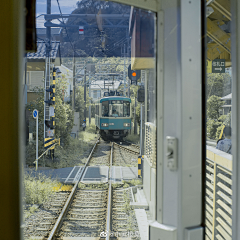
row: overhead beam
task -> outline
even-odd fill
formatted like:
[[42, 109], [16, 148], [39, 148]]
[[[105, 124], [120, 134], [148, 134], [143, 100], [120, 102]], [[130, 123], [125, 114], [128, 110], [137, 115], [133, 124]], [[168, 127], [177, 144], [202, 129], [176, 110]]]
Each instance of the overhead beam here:
[[62, 18], [77, 18], [90, 19], [88, 18], [96, 19], [97, 15], [99, 18], [99, 16], [103, 18], [104, 19], [129, 19], [129, 14], [99, 14], [101, 15], [95, 14], [44, 14], [44, 15], [45, 20], [50, 20]]
[[212, 1], [210, 5], [211, 6], [226, 17], [227, 19], [231, 21], [232, 13], [231, 15], [230, 8], [230, 0], [214, 0], [216, 1]]
[[[84, 26], [84, 28], [97, 28], [99, 27], [95, 24], [93, 25], [87, 24], [87, 25], [80, 23], [82, 24], [75, 25], [65, 24], [59, 23], [61, 24], [57, 24], [50, 22], [45, 22], [44, 26], [47, 27], [57, 27], [57, 28], [61, 27], [66, 28], [64, 27], [77, 28], [81, 25], [82, 26]], [[106, 28], [125, 28], [129, 29], [128, 24], [124, 25], [104, 25], [101, 27]]]
[[213, 40], [224, 48], [225, 50], [226, 51], [231, 54], [231, 45], [230, 34], [229, 34], [225, 32], [208, 18], [207, 19], [207, 35]]
[[217, 58], [222, 54], [227, 51], [224, 49], [226, 48], [224, 48], [220, 45], [216, 43], [210, 43], [208, 44], [207, 45], [207, 58], [212, 61], [213, 60]]

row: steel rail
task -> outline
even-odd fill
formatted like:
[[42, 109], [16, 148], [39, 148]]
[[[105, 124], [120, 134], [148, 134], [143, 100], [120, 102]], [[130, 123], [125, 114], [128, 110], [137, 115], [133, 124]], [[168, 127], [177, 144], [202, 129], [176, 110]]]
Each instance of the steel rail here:
[[124, 140], [124, 142], [128, 143], [137, 148], [140, 149], [140, 146], [129, 141]]
[[118, 146], [118, 147], [130, 152], [134, 153], [135, 154], [139, 154], [139, 152], [137, 151], [135, 151], [126, 147], [125, 147], [114, 142], [114, 144]]
[[111, 171], [112, 164], [113, 152], [113, 144], [112, 142], [111, 151], [110, 159], [109, 176], [109, 185], [108, 198], [107, 215], [106, 231], [107, 237], [106, 235], [106, 240], [109, 240], [110, 239], [111, 227], [111, 215], [112, 199], [111, 201], [112, 197], [112, 193], [111, 180], [111, 174], [112, 176]]
[[100, 137], [99, 136], [89, 156], [85, 165], [84, 164], [84, 169], [81, 173], [71, 192], [71, 193], [68, 198], [57, 220], [54, 226], [49, 235], [48, 240], [52, 240], [58, 229], [62, 220], [62, 219], [66, 212], [69, 206], [76, 191], [78, 184], [82, 177], [84, 172], [85, 172], [87, 166], [92, 155], [94, 151], [96, 146], [99, 142]]

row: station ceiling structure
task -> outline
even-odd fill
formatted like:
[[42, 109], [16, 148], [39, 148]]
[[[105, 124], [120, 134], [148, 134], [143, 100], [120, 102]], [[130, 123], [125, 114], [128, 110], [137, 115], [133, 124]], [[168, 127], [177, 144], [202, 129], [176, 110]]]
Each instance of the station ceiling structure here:
[[206, 12], [207, 16], [207, 38], [208, 36], [207, 45], [207, 58], [210, 62], [215, 59], [225, 59], [225, 66], [230, 68], [231, 64], [231, 33], [230, 29], [231, 25], [231, 21], [230, 0], [206, 0], [207, 10]]

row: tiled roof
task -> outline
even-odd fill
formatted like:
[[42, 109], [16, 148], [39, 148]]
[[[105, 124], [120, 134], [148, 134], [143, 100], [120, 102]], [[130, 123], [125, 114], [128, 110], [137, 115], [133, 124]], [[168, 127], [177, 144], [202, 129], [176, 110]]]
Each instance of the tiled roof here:
[[[38, 41], [37, 44], [37, 52], [33, 53], [29, 52], [28, 54], [27, 52], [27, 59], [30, 60], [39, 60], [37, 61], [45, 60], [46, 54], [46, 45], [44, 41]], [[57, 56], [58, 51], [60, 46], [60, 42], [58, 41], [52, 41], [52, 48], [50, 53], [50, 57], [53, 59], [55, 59]]]

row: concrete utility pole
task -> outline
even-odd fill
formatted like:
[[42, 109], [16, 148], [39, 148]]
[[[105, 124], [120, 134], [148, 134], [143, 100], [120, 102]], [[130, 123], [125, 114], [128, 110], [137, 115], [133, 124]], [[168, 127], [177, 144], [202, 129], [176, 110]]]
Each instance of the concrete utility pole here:
[[85, 60], [84, 71], [84, 118], [86, 122], [86, 62]]
[[136, 136], [137, 132], [137, 127], [136, 114], [137, 100], [136, 96], [135, 98], [135, 102], [134, 115], [134, 133]]
[[[44, 91], [44, 121], [50, 119], [49, 112], [49, 107], [45, 102], [45, 101], [49, 99], [50, 95], [50, 93], [45, 90], [50, 88], [50, 60], [51, 42], [51, 27], [46, 27], [46, 50], [45, 67], [45, 74]], [[51, 0], [47, 0], [47, 14], [51, 14]], [[47, 130], [45, 124], [44, 125], [44, 143], [45, 143], [47, 135]], [[47, 22], [50, 22], [52, 20], [47, 20]]]
[[124, 46], [124, 78], [123, 76], [124, 80], [124, 96], [126, 96], [126, 80], [125, 67], [125, 43]]
[[72, 100], [72, 107], [75, 112], [75, 95], [76, 91], [75, 86], [75, 67], [76, 63], [75, 56], [75, 49], [73, 49], [73, 85]]
[[90, 101], [91, 97], [91, 76], [89, 72], [89, 127], [91, 123], [91, 99]]

